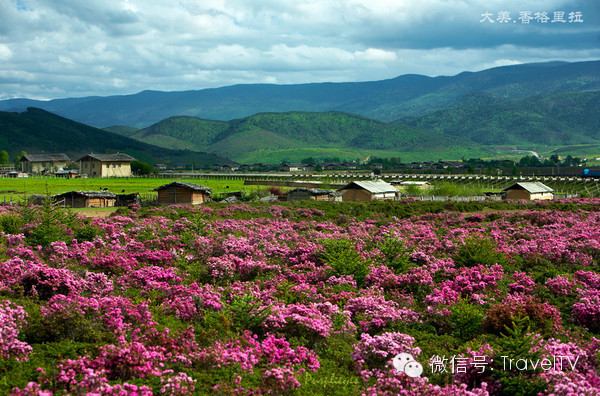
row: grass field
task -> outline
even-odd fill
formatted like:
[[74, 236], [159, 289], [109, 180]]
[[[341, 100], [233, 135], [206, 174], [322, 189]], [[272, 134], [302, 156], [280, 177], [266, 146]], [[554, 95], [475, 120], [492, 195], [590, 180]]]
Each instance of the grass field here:
[[235, 160], [242, 163], [252, 163], [256, 162], [273, 163], [280, 163], [284, 161], [298, 162], [307, 157], [321, 158], [328, 157], [338, 157], [347, 160], [359, 159], [363, 160], [369, 157], [400, 157], [404, 162], [423, 161], [436, 161], [442, 158], [449, 160], [459, 160], [463, 157], [468, 158], [476, 158], [490, 156], [490, 151], [486, 148], [466, 148], [462, 150], [453, 147], [445, 150], [443, 149], [405, 152], [400, 150], [375, 150], [327, 148], [310, 148], [267, 150], [254, 151], [239, 155]]
[[58, 194], [70, 191], [98, 191], [105, 188], [109, 191], [115, 193], [139, 193], [143, 199], [151, 198], [157, 194], [151, 190], [157, 187], [175, 181], [192, 182], [212, 189], [214, 193], [221, 193], [229, 191], [238, 191], [243, 190], [250, 191], [267, 188], [262, 186], [244, 186], [242, 180], [191, 179], [136, 178], [110, 178], [106, 179], [94, 178], [69, 179], [45, 177], [35, 177], [23, 179], [14, 179], [10, 178], [0, 179], [0, 202], [21, 201], [24, 197], [32, 195]]

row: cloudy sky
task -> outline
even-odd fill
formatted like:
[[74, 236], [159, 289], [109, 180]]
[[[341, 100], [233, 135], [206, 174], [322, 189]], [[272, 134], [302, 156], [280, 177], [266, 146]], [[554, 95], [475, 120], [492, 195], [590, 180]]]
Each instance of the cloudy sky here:
[[369, 81], [390, 78], [403, 74], [448, 75], [511, 64], [554, 60], [577, 61], [600, 59], [600, 1], [596, 0], [172, 0], [0, 0], [0, 99], [23, 97], [42, 99], [96, 95], [130, 94], [149, 89], [169, 91], [199, 89], [243, 83], [272, 83], [283, 84], [312, 82]]

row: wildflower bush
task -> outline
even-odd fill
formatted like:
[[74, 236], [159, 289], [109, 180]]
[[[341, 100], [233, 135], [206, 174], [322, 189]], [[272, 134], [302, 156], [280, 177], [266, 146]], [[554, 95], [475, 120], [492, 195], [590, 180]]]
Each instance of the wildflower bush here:
[[[359, 203], [213, 204], [196, 207], [180, 205], [158, 208], [131, 206], [108, 218], [89, 219], [52, 207], [0, 207], [0, 394], [28, 395], [101, 394], [127, 395], [248, 394], [482, 395], [593, 394], [600, 392], [600, 227], [600, 200], [587, 199], [532, 203], [439, 203], [435, 202]], [[408, 354], [423, 366], [423, 374], [414, 378], [394, 366], [393, 359], [398, 354]]]

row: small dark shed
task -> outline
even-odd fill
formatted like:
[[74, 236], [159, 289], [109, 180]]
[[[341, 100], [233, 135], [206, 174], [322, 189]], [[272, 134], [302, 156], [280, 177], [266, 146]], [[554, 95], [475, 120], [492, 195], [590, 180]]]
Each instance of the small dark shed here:
[[316, 188], [306, 188], [300, 187], [287, 192], [287, 201], [313, 200], [320, 201], [341, 201], [342, 195], [335, 191]]
[[139, 204], [141, 203], [141, 199], [139, 193], [134, 193], [130, 194], [117, 194], [117, 198], [116, 201], [115, 206], [123, 207], [127, 206], [131, 204]]
[[212, 193], [211, 189], [196, 184], [184, 182], [174, 182], [158, 187], [152, 191], [158, 191], [158, 197], [157, 202], [162, 205], [177, 204], [200, 204], [209, 200]]
[[52, 196], [53, 200], [60, 206], [76, 208], [97, 207], [114, 207], [117, 197], [115, 193], [104, 191], [72, 191]]

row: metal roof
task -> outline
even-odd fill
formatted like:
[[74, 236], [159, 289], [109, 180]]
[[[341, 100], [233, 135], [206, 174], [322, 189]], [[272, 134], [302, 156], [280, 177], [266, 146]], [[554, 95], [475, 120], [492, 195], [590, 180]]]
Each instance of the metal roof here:
[[158, 187], [152, 190], [153, 191], [158, 191], [171, 187], [181, 187], [189, 189], [196, 191], [205, 191], [209, 193], [210, 194], [212, 194], [212, 190], [210, 188], [202, 186], [197, 184], [185, 182], [176, 182], [169, 183]]
[[501, 191], [506, 191], [516, 189], [529, 191], [527, 192], [531, 193], [538, 193], [553, 192], [553, 189], [540, 182], [519, 182]]
[[71, 162], [70, 158], [64, 153], [58, 153], [54, 154], [26, 154], [21, 157], [21, 161], [26, 160], [24, 161], [37, 162]]
[[398, 184], [403, 185], [415, 185], [420, 186], [425, 185], [429, 185], [430, 183], [426, 181], [403, 181]]
[[56, 198], [64, 196], [69, 196], [74, 195], [83, 196], [87, 198], [115, 198], [118, 196], [117, 195], [111, 192], [105, 191], [72, 191], [64, 193], [55, 195], [52, 197]]
[[397, 192], [396, 188], [390, 184], [382, 180], [378, 180], [374, 181], [354, 181], [339, 189], [338, 191], [341, 190], [349, 189], [350, 186], [355, 185], [369, 192], [374, 194], [381, 193], [393, 193]]
[[287, 192], [288, 194], [294, 192], [304, 191], [309, 193], [312, 195], [337, 195], [337, 192], [332, 190], [328, 190], [316, 188], [314, 188], [298, 187]]
[[92, 154], [94, 153], [85, 155], [76, 161], [81, 161], [87, 158], [94, 159], [103, 162], [108, 162], [115, 161], [115, 162], [122, 161], [120, 162], [127, 161], [135, 161], [136, 159], [124, 153], [108, 154]]

